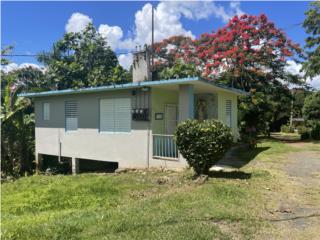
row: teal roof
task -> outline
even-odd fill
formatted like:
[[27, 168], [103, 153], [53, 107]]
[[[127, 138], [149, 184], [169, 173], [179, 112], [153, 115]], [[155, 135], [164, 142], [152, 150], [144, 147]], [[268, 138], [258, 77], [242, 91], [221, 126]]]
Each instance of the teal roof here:
[[132, 89], [142, 87], [149, 87], [161, 85], [190, 83], [200, 81], [198, 82], [203, 82], [225, 90], [233, 92], [239, 95], [243, 95], [247, 94], [246, 92], [238, 89], [229, 87], [224, 85], [215, 83], [199, 77], [192, 77], [188, 78], [175, 79], [163, 80], [152, 81], [138, 82], [134, 82], [123, 84], [108, 85], [108, 86], [93, 87], [77, 89], [55, 90], [50, 91], [38, 92], [22, 93], [17, 96], [22, 97], [39, 97], [50, 96], [67, 95], [71, 94], [90, 93], [107, 91], [127, 89]]

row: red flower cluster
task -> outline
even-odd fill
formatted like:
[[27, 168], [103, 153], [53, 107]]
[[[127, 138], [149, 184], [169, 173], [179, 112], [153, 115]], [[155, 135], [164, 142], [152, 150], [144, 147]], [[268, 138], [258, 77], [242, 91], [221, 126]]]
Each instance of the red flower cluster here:
[[276, 28], [274, 23], [270, 22], [266, 16], [263, 14], [259, 16], [253, 16], [243, 15], [240, 17], [236, 16], [232, 18], [226, 26], [211, 34], [205, 33], [199, 39], [195, 41], [195, 50], [187, 52], [189, 57], [183, 57], [190, 62], [194, 62], [198, 58], [203, 65], [207, 76], [215, 72], [218, 73], [217, 68], [231, 71], [238, 72], [243, 68], [262, 72], [262, 69], [278, 61], [285, 61], [285, 58], [292, 56], [296, 52], [301, 53], [299, 45], [292, 43], [286, 36], [284, 32]]
[[287, 57], [289, 57], [296, 53], [300, 54], [302, 51], [298, 44], [292, 43], [280, 29], [276, 28], [274, 23], [270, 22], [266, 16], [263, 14], [259, 16], [243, 15], [240, 17], [236, 16], [231, 19], [227, 25], [216, 32], [202, 34], [199, 39], [193, 40], [187, 37], [179, 36], [175, 36], [155, 44], [155, 51], [158, 57], [166, 58], [169, 63], [180, 59], [187, 63], [193, 63], [201, 66], [204, 71], [204, 75], [208, 77], [223, 71], [232, 71], [236, 74], [240, 72], [244, 69], [258, 72], [262, 72], [269, 66], [285, 61]]

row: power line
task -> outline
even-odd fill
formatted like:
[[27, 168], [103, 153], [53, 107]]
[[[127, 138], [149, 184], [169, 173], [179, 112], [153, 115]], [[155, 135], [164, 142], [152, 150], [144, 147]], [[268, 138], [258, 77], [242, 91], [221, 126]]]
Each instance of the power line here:
[[[36, 57], [39, 55], [35, 54], [3, 54], [0, 56], [9, 57]], [[136, 52], [134, 51], [127, 51], [123, 52], [120, 52], [114, 53], [118, 56], [124, 54], [128, 54]]]

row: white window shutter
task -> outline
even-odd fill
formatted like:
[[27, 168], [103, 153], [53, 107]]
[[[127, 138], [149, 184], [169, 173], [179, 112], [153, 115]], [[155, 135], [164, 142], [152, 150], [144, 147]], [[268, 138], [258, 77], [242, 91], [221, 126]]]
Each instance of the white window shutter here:
[[50, 120], [50, 103], [43, 103], [43, 120]]
[[131, 132], [131, 98], [113, 98], [111, 99], [100, 99], [100, 132]]
[[233, 126], [232, 125], [232, 104], [231, 100], [226, 100], [226, 125], [229, 127]]
[[114, 107], [115, 113], [115, 132], [130, 132], [131, 130], [131, 99], [129, 98], [120, 98], [116, 99], [113, 100], [115, 100], [114, 104], [115, 108]]
[[65, 117], [66, 131], [76, 131], [78, 128], [78, 105], [76, 101], [69, 101], [65, 102]]
[[115, 122], [114, 114], [114, 100], [112, 99], [101, 99], [100, 102], [100, 131], [103, 132], [113, 132], [114, 130], [114, 120]]

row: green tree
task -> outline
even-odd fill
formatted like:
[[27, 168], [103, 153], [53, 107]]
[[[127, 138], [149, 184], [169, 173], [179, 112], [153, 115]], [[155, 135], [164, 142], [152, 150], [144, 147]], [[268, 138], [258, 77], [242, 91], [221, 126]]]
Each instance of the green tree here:
[[17, 174], [18, 175], [27, 172], [32, 172], [34, 156], [34, 119], [33, 106], [30, 99], [20, 98], [17, 95], [22, 92], [27, 90], [34, 91], [40, 91], [45, 89], [44, 75], [41, 70], [31, 67], [20, 69], [7, 73], [2, 72], [2, 82], [1, 111], [1, 165], [2, 173], [13, 175]]
[[306, 18], [304, 21], [303, 25], [306, 31], [310, 36], [306, 39], [306, 48], [310, 50], [307, 53], [307, 59], [303, 64], [303, 68], [306, 73], [306, 76], [311, 78], [316, 76], [320, 74], [320, 3], [319, 1], [315, 1], [310, 4], [310, 9], [304, 14], [306, 14]]
[[197, 70], [195, 65], [191, 64], [186, 64], [181, 61], [178, 61], [175, 63], [170, 67], [163, 68], [163, 70], [159, 73], [160, 79], [168, 79], [183, 78], [195, 76], [198, 76], [199, 74]]
[[119, 64], [115, 53], [107, 46], [107, 42], [105, 40], [96, 30], [92, 24], [90, 24], [82, 31], [77, 33], [73, 32], [65, 34], [62, 39], [53, 44], [53, 48], [51, 52], [38, 54], [38, 60], [47, 67], [46, 77], [52, 89], [57, 89], [78, 88], [99, 86], [125, 82], [129, 81], [130, 76], [127, 71], [122, 68]]
[[316, 91], [318, 92], [315, 92], [305, 98], [303, 109], [303, 114], [305, 119], [312, 122], [316, 121], [320, 121], [320, 91]]
[[290, 90], [293, 96], [293, 117], [303, 117], [302, 109], [303, 109], [305, 99], [310, 93], [307, 89], [301, 88], [295, 88]]

